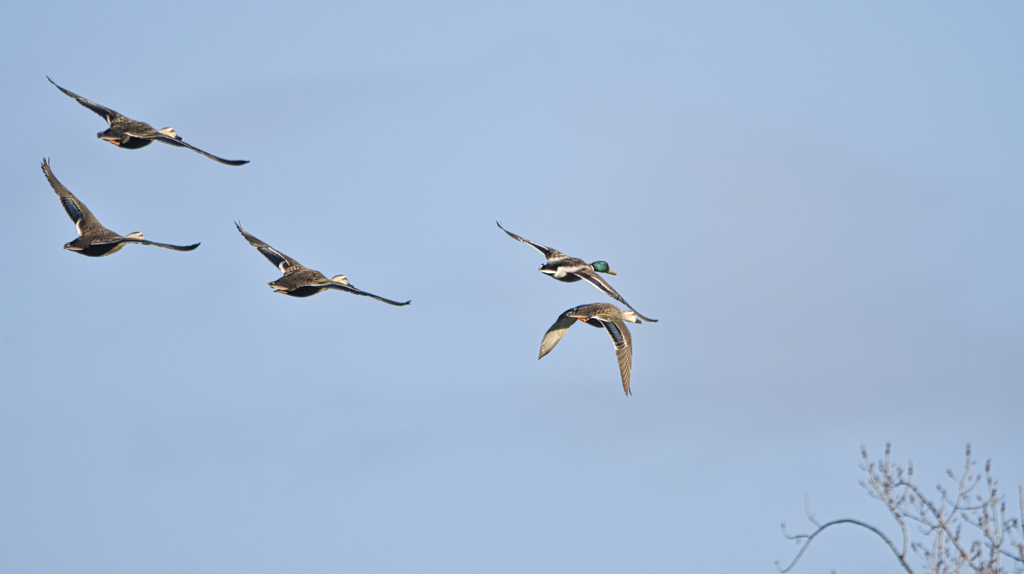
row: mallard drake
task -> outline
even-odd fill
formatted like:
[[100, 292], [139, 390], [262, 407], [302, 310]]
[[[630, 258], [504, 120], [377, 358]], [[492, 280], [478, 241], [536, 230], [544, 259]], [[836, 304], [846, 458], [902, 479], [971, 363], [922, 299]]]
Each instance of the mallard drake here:
[[48, 80], [63, 93], [73, 98], [79, 103], [105, 119], [110, 127], [106, 130], [98, 133], [97, 137], [125, 149], [136, 149], [144, 147], [156, 140], [170, 145], [189, 148], [207, 157], [224, 164], [236, 166], [247, 164], [249, 160], [228, 160], [212, 155], [185, 142], [169, 127], [158, 130], [146, 123], [130, 119], [115, 111], [90, 101], [59, 86], [47, 76]]
[[246, 240], [252, 245], [284, 274], [281, 278], [268, 284], [277, 292], [295, 297], [309, 297], [327, 289], [333, 289], [370, 297], [395, 306], [402, 306], [407, 305], [412, 301], [398, 302], [377, 296], [352, 286], [344, 275], [337, 275], [329, 279], [318, 271], [307, 268], [291, 258], [258, 239], [247, 232], [236, 222], [236, 227]]
[[513, 238], [534, 248], [546, 257], [546, 263], [539, 268], [541, 272], [562, 282], [575, 282], [583, 279], [609, 296], [630, 308], [637, 316], [646, 321], [657, 322], [657, 320], [645, 317], [640, 314], [602, 278], [595, 273], [616, 274], [605, 261], [596, 261], [589, 264], [580, 259], [566, 255], [556, 250], [528, 240], [505, 229], [501, 226], [500, 222], [496, 222], [500, 229]]
[[110, 255], [120, 250], [128, 243], [156, 246], [179, 251], [190, 251], [196, 249], [200, 244], [180, 246], [147, 241], [140, 232], [134, 232], [123, 237], [101, 225], [85, 205], [57, 180], [52, 172], [47, 159], [43, 159], [42, 166], [43, 172], [51, 186], [58, 196], [65, 210], [76, 226], [78, 238], [64, 245], [64, 249], [92, 257], [100, 257]]
[[578, 320], [594, 327], [604, 327], [610, 336], [615, 347], [624, 391], [626, 395], [631, 395], [630, 380], [632, 357], [631, 335], [624, 322], [642, 323], [638, 313], [631, 310], [624, 312], [615, 305], [608, 303], [592, 303], [571, 308], [560, 315], [556, 322], [548, 329], [542, 340], [538, 360], [551, 352], [572, 325]]

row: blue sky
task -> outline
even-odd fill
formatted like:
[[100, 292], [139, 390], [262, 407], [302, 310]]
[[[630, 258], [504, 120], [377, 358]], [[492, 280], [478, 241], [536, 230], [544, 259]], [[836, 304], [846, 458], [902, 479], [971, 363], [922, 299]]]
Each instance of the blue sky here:
[[[0, 233], [8, 249], [0, 334], [0, 570], [7, 572], [771, 572], [796, 551], [778, 531], [782, 521], [802, 531], [805, 494], [818, 518], [859, 517], [896, 531], [859, 487], [859, 446], [879, 456], [888, 440], [928, 488], [961, 463], [968, 441], [1012, 494], [1024, 479], [1019, 432], [1024, 331], [1024, 196], [1024, 42], [1021, 5], [1011, 2], [833, 6], [816, 3], [418, 3], [191, 3], [155, 6], [51, 3], [9, 7], [0, 24], [5, 108]], [[610, 340], [595, 329], [574, 328], [549, 356], [536, 360], [542, 334], [567, 307], [607, 300], [589, 285], [557, 283], [537, 272], [542, 256], [499, 231], [496, 220], [515, 233], [587, 260], [606, 259], [619, 274], [609, 280], [639, 311], [661, 321], [634, 326], [633, 397], [623, 397]], [[38, 167], [45, 156], [59, 179], [111, 229], [173, 244], [203, 243], [190, 254], [134, 245], [100, 260], [61, 250], [76, 233]], [[172, 125], [186, 141], [208, 152], [252, 163], [232, 168], [170, 145], [122, 151], [95, 138], [105, 123], [48, 84], [46, 75], [73, 92], [159, 128]], [[400, 308], [335, 291], [299, 300], [271, 292], [278, 272], [237, 234], [233, 222], [304, 264], [410, 306]], [[807, 554], [796, 571], [901, 572], [880, 542], [850, 529], [832, 532]]]

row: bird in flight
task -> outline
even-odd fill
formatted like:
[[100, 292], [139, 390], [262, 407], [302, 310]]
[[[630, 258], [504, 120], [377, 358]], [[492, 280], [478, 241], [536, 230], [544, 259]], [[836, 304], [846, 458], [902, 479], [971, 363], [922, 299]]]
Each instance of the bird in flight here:
[[59, 198], [63, 207], [76, 226], [79, 235], [75, 240], [65, 244], [64, 249], [92, 257], [101, 257], [113, 254], [122, 249], [126, 244], [135, 243], [145, 245], [152, 245], [178, 251], [192, 251], [201, 244], [182, 246], [147, 241], [139, 231], [122, 236], [104, 227], [83, 203], [58, 181], [51, 170], [47, 158], [42, 161], [42, 169], [49, 183]]
[[247, 232], [236, 221], [236, 227], [246, 240], [252, 245], [283, 273], [282, 277], [268, 284], [277, 292], [295, 297], [308, 297], [319, 293], [327, 289], [333, 289], [370, 297], [391, 305], [400, 306], [408, 305], [411, 301], [398, 302], [371, 294], [352, 286], [344, 275], [337, 275], [329, 279], [320, 272], [307, 268], [296, 261], [265, 243]]
[[227, 160], [201, 150], [185, 142], [169, 127], [157, 130], [148, 124], [128, 118], [113, 110], [98, 104], [62, 88], [47, 76], [48, 80], [63, 93], [74, 99], [80, 104], [102, 117], [108, 124], [108, 129], [98, 133], [97, 137], [125, 149], [136, 149], [144, 147], [155, 141], [175, 146], [188, 148], [223, 164], [238, 166], [246, 164], [249, 160]]
[[498, 227], [511, 237], [534, 248], [546, 257], [546, 263], [539, 268], [541, 272], [562, 282], [574, 282], [583, 280], [594, 286], [607, 295], [625, 305], [635, 312], [637, 316], [646, 321], [657, 322], [657, 320], [646, 317], [635, 311], [629, 303], [609, 284], [596, 273], [616, 274], [605, 261], [596, 261], [589, 264], [580, 259], [566, 255], [556, 250], [531, 241], [504, 229], [498, 221]]
[[630, 382], [632, 359], [632, 346], [631, 335], [624, 322], [642, 323], [635, 311], [629, 310], [624, 312], [613, 304], [607, 303], [594, 303], [575, 307], [565, 311], [547, 331], [542, 340], [538, 360], [551, 352], [572, 325], [579, 321], [598, 328], [604, 327], [612, 339], [615, 349], [624, 391], [627, 396], [631, 395]]

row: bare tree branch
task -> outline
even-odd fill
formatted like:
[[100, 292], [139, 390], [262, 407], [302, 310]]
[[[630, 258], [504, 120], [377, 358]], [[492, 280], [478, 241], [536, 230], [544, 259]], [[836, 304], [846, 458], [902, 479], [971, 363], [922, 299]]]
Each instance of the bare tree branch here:
[[840, 524], [851, 524], [862, 527], [876, 534], [886, 543], [896, 556], [898, 560], [904, 568], [910, 574], [914, 574], [913, 570], [911, 569], [893, 543], [886, 535], [876, 528], [870, 525], [854, 519], [838, 519], [819, 526], [812, 534], [790, 535], [785, 532], [785, 523], [782, 524], [783, 535], [788, 539], [793, 540], [802, 540], [804, 541], [797, 555], [789, 565], [785, 568], [780, 568], [780, 562], [776, 560], [776, 568], [783, 574], [790, 571], [800, 559], [810, 544], [813, 539], [829, 527]]
[[[870, 497], [883, 503], [901, 530], [903, 537], [902, 548], [874, 526], [854, 519], [841, 519], [822, 524], [811, 514], [809, 501], [805, 496], [805, 511], [808, 519], [817, 529], [810, 534], [789, 535], [783, 526], [783, 536], [798, 541], [801, 550], [786, 568], [775, 562], [780, 572], [789, 572], [801, 558], [812, 541], [827, 528], [840, 524], [853, 524], [873, 532], [887, 544], [903, 568], [909, 573], [913, 571], [907, 560], [911, 549], [921, 558], [929, 571], [935, 574], [960, 574], [967, 571], [983, 574], [1005, 574], [1011, 572], [1002, 565], [1002, 559], [1013, 560], [1012, 572], [1024, 574], [1024, 485], [1020, 485], [1020, 518], [1008, 517], [1005, 498], [998, 492], [998, 481], [992, 476], [991, 461], [987, 461], [982, 472], [977, 471], [977, 461], [972, 457], [970, 445], [965, 448], [965, 461], [962, 473], [945, 472], [956, 488], [951, 490], [941, 485], [936, 486], [937, 498], [925, 495], [914, 481], [914, 469], [911, 462], [905, 468], [891, 463], [891, 445], [887, 443], [884, 458], [872, 463], [865, 446], [861, 447], [862, 467], [868, 478], [860, 483]], [[913, 532], [908, 527], [909, 521], [917, 525]]]

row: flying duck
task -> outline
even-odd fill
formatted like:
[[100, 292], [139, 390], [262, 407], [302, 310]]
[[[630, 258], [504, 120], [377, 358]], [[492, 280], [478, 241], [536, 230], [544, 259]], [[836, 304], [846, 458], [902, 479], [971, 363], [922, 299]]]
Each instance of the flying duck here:
[[548, 330], [542, 340], [538, 360], [551, 352], [572, 325], [578, 320], [594, 327], [604, 327], [610, 336], [615, 347], [623, 388], [626, 395], [631, 395], [630, 386], [630, 379], [632, 359], [632, 348], [631, 335], [624, 322], [642, 323], [638, 313], [630, 310], [624, 312], [615, 305], [608, 303], [594, 303], [575, 307], [564, 312]]
[[64, 209], [75, 224], [78, 232], [78, 238], [64, 245], [64, 249], [92, 257], [100, 257], [110, 255], [122, 249], [126, 244], [133, 243], [156, 246], [179, 251], [190, 251], [196, 249], [200, 244], [180, 246], [148, 241], [139, 231], [122, 236], [104, 227], [83, 203], [58, 181], [52, 172], [47, 159], [42, 161], [42, 169], [49, 183], [58, 196]]
[[280, 279], [268, 283], [276, 292], [296, 297], [308, 297], [319, 293], [327, 289], [333, 289], [370, 297], [391, 305], [400, 306], [408, 305], [411, 301], [398, 302], [377, 296], [352, 286], [344, 275], [337, 275], [329, 279], [318, 271], [307, 268], [291, 258], [258, 239], [247, 232], [236, 222], [236, 227], [246, 240], [252, 245], [284, 274]]
[[102, 106], [60, 87], [47, 76], [48, 80], [63, 93], [75, 99], [78, 103], [104, 118], [108, 124], [108, 129], [98, 133], [97, 137], [125, 149], [136, 149], [144, 147], [155, 141], [175, 146], [188, 148], [223, 164], [237, 166], [247, 164], [249, 160], [228, 160], [212, 155], [185, 142], [169, 127], [157, 130], [148, 124], [128, 118], [113, 110]]
[[594, 286], [607, 295], [625, 305], [634, 311], [638, 317], [646, 321], [657, 322], [657, 320], [642, 316], [609, 284], [595, 273], [616, 274], [605, 261], [596, 261], [589, 264], [580, 259], [566, 255], [556, 250], [531, 241], [504, 229], [497, 221], [498, 227], [511, 237], [534, 248], [546, 257], [546, 262], [538, 269], [543, 273], [562, 282], [574, 282], [583, 280]]

